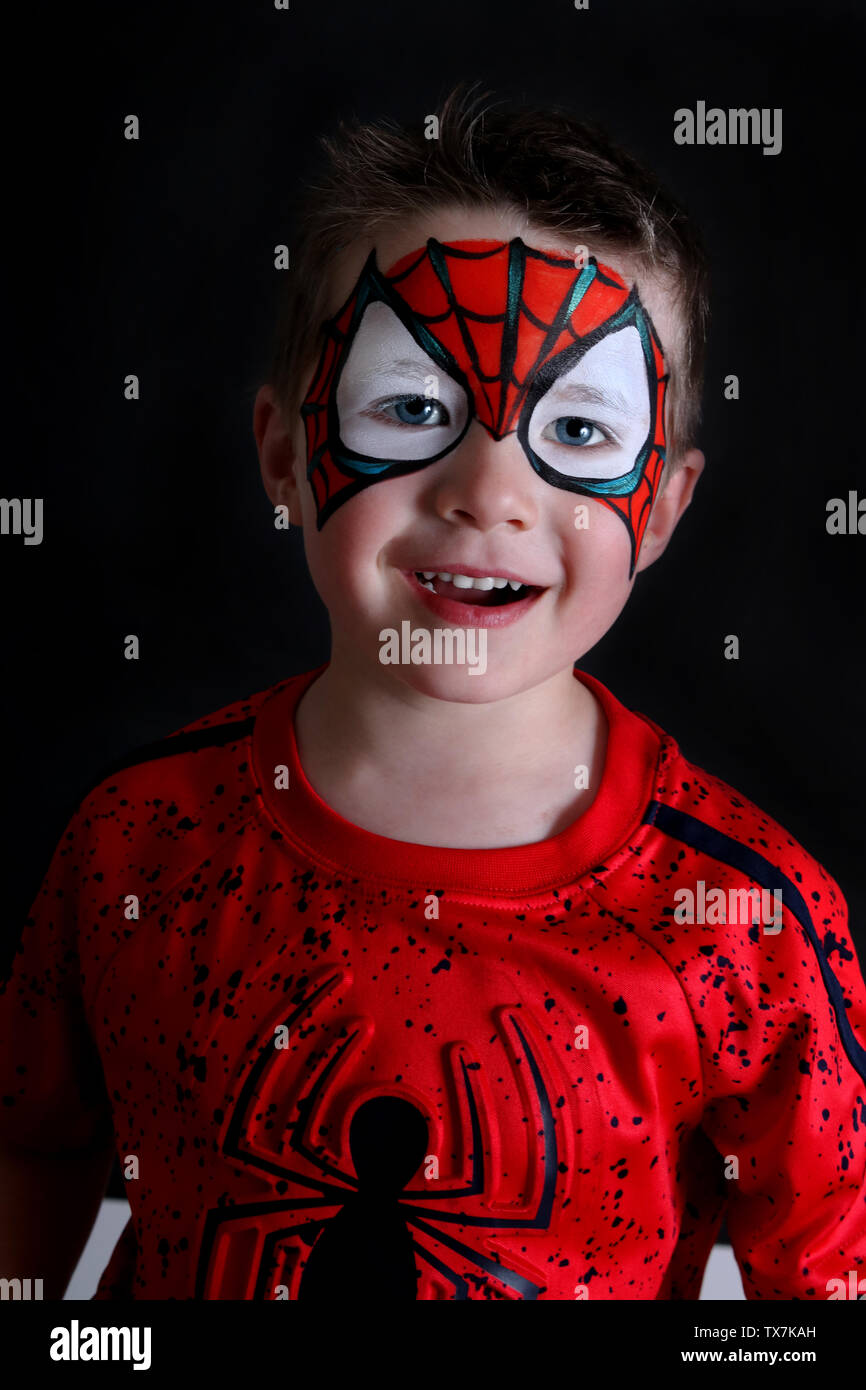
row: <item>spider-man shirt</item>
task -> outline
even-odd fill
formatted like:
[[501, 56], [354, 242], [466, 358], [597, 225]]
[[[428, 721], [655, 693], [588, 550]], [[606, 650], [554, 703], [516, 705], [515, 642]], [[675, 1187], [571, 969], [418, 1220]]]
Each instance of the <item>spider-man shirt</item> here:
[[[591, 807], [559, 835], [529, 846], [483, 850], [432, 848], [372, 835], [334, 814], [304, 778], [293, 739], [293, 710], [318, 670], [288, 680], [144, 750], [98, 785], [78, 809], [58, 847], [0, 995], [0, 1133], [43, 1152], [85, 1145], [111, 1123], [132, 1215], [96, 1296], [166, 1299], [694, 1299], [724, 1214], [748, 1298], [820, 1300], [866, 1262], [866, 995], [838, 886], [779, 826], [722, 782], [687, 762], [670, 738], [584, 673], [577, 673], [603, 705], [610, 730], [604, 775]], [[716, 889], [781, 895], [780, 915], [727, 923], [702, 905]], [[692, 921], [681, 920], [679, 889], [696, 894]]]

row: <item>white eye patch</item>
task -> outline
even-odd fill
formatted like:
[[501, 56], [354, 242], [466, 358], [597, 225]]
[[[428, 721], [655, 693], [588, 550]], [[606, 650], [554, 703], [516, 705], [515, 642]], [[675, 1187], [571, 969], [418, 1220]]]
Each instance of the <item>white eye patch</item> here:
[[555, 379], [546, 393], [535, 403], [528, 429], [528, 444], [542, 461], [561, 474], [575, 478], [605, 480], [618, 478], [629, 472], [647, 438], [652, 418], [646, 363], [638, 330], [632, 325], [601, 338], [569, 370]]
[[470, 407], [464, 390], [425, 353], [389, 306], [377, 300], [366, 308], [337, 383], [336, 400], [340, 437], [346, 450], [364, 458], [394, 462], [431, 459], [449, 448], [462, 436], [467, 424]]

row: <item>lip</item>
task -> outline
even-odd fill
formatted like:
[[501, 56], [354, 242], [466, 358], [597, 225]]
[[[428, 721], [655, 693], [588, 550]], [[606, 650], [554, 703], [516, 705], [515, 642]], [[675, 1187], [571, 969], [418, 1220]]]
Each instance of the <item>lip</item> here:
[[[421, 585], [415, 576], [415, 571], [401, 571], [408, 585], [434, 615], [455, 627], [505, 628], [519, 621], [544, 595], [547, 587], [539, 587], [539, 591], [519, 601], [500, 607], [493, 607], [461, 602], [435, 594]], [[440, 572], [465, 574], [470, 577], [484, 577], [491, 572], [466, 568], [449, 571], [443, 565]], [[519, 579], [518, 575], [509, 575], [502, 571], [496, 571], [499, 577]]]

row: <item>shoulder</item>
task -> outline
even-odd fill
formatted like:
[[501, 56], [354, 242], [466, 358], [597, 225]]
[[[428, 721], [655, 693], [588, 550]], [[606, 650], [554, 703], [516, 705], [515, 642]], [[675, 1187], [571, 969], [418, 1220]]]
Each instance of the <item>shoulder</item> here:
[[194, 755], [201, 751], [228, 747], [243, 742], [251, 733], [257, 714], [267, 699], [290, 683], [291, 678], [199, 717], [151, 743], [137, 745], [115, 759], [100, 771], [89, 795], [94, 796], [111, 781], [133, 778], [147, 768], [170, 760], [178, 766], [190, 765]]
[[701, 1010], [730, 1003], [740, 992], [754, 1006], [757, 991], [761, 1009], [797, 996], [828, 994], [844, 1020], [844, 983], [858, 988], [857, 961], [844, 895], [832, 875], [782, 824], [725, 781], [685, 758], [672, 738], [662, 733], [653, 794], [645, 812], [642, 833], [631, 848], [640, 858], [638, 890], [632, 861], [630, 881], [620, 879], [622, 896], [640, 897], [641, 932], [668, 960], [687, 992], [700, 1001]]
[[[799, 1014], [830, 1048], [842, 1048], [857, 1075], [866, 1080], [866, 995], [843, 893], [830, 872], [775, 819], [719, 777], [686, 760], [673, 740], [663, 734], [654, 793], [644, 817], [644, 834], [639, 845], [643, 900], [641, 934], [666, 958], [692, 1004], [701, 1042], [714, 1069], [736, 1068], [752, 1043], [763, 1057], [787, 1035]], [[741, 1035], [736, 1043], [731, 1039], [720, 1045], [733, 1031]]]
[[[166, 804], [178, 808], [166, 813], [172, 819], [184, 815], [177, 798], [184, 799], [184, 809], [202, 811], [213, 795], [223, 795], [225, 791], [217, 793], [210, 785], [214, 774], [245, 772], [243, 752], [251, 737], [258, 712], [270, 695], [282, 689], [289, 682], [282, 682], [202, 716], [150, 743], [135, 746], [99, 770], [89, 790], [79, 803], [78, 814], [100, 816], [122, 805], [129, 807], [131, 797], [137, 805], [157, 811]], [[242, 773], [239, 780], [244, 782], [248, 780]]]
[[143, 910], [154, 908], [171, 886], [246, 825], [257, 811], [257, 786], [251, 758], [251, 741], [257, 715], [267, 700], [299, 677], [292, 677], [193, 720], [157, 741], [135, 747], [101, 770], [76, 807], [56, 848], [40, 897], [56, 893], [58, 886], [66, 897], [74, 894], [89, 914], [107, 910], [113, 915], [118, 900], [135, 893]]
[[646, 824], [667, 840], [689, 850], [714, 867], [715, 876], [722, 874], [765, 889], [784, 890], [784, 900], [802, 923], [825, 910], [845, 906], [838, 884], [815, 857], [776, 819], [720, 777], [686, 759], [672, 737], [662, 733], [653, 797], [645, 814]]

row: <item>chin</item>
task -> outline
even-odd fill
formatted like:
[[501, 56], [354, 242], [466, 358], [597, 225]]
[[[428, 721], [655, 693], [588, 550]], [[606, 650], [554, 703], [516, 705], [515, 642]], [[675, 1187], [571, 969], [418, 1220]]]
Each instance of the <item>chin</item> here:
[[475, 671], [468, 665], [397, 665], [384, 668], [413, 690], [426, 697], [451, 703], [468, 704], [485, 704], [508, 698], [536, 684], [538, 679], [528, 672], [521, 672], [509, 663], [493, 661], [489, 652], [486, 668], [482, 670], [482, 662]]

